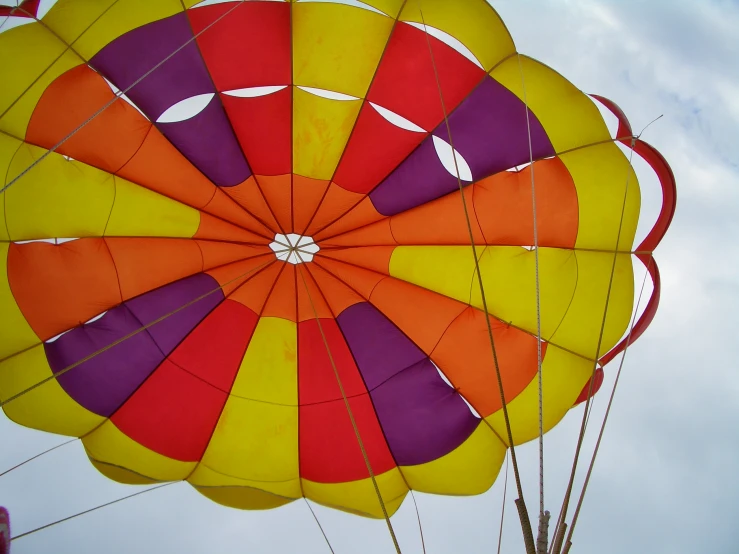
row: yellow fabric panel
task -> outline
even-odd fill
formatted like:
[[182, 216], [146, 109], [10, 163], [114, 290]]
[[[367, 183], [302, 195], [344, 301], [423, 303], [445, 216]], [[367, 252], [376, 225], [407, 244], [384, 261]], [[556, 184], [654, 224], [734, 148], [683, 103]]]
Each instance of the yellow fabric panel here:
[[[564, 416], [573, 405], [592, 373], [594, 363], [560, 349], [550, 344], [547, 348], [542, 367], [543, 413], [543, 427], [545, 432], [551, 430]], [[528, 386], [514, 399], [507, 404], [514, 444], [518, 445], [537, 438], [539, 434], [538, 403], [538, 377], [534, 376]], [[499, 410], [486, 419], [501, 437], [506, 440], [507, 434], [503, 412]]]
[[[480, 258], [480, 264], [489, 312], [500, 320], [508, 322], [533, 334], [537, 333], [537, 307], [535, 261], [536, 253], [520, 247], [488, 247]], [[559, 326], [569, 306], [576, 288], [586, 284], [578, 280], [578, 268], [575, 254], [569, 250], [542, 247], [539, 251], [539, 283], [542, 331], [542, 338], [549, 339]], [[478, 282], [473, 282], [471, 305], [482, 310], [483, 306]]]
[[[558, 73], [541, 63], [525, 56], [519, 56], [526, 86], [526, 100], [529, 107], [542, 124], [556, 151], [560, 152], [588, 144], [611, 139], [608, 129], [598, 109], [588, 97]], [[523, 101], [522, 79], [518, 56], [514, 56], [501, 64], [490, 73], [492, 77], [513, 92]]]
[[112, 5], [117, 1], [115, 0], [59, 0], [43, 18], [43, 22], [67, 44], [71, 44]]
[[244, 485], [270, 492], [286, 497], [297, 498], [301, 496], [299, 475], [298, 440], [298, 406], [282, 406], [230, 396], [226, 404], [201, 463], [202, 468], [210, 470], [210, 476], [204, 470], [190, 479], [196, 485]]
[[393, 26], [393, 19], [371, 11], [339, 4], [319, 3], [298, 3], [293, 5], [292, 14], [293, 82], [297, 85], [339, 92], [361, 98], [365, 96]]
[[[90, 59], [105, 46], [118, 37], [133, 29], [154, 21], [162, 19], [183, 11], [180, 0], [120, 0], [108, 10], [86, 31], [75, 41], [74, 46], [77, 52], [86, 59]], [[90, 2], [79, 6], [80, 13], [72, 10], [59, 11], [59, 19], [54, 26], [60, 28], [78, 19], [82, 20], [82, 24], [77, 24], [76, 29], [83, 29], [88, 26], [93, 18], [91, 8], [96, 15], [102, 11], [99, 6], [89, 6]]]
[[310, 178], [328, 180], [332, 178], [362, 105], [361, 100], [335, 100], [317, 96], [294, 87], [293, 98], [293, 161], [294, 173]]
[[[600, 334], [613, 263], [613, 254], [608, 253], [576, 251], [578, 274], [578, 285], [567, 313], [551, 340], [558, 345], [588, 358], [595, 358], [598, 341]], [[628, 326], [632, 312], [634, 296], [634, 285], [632, 259], [631, 254], [619, 254], [613, 278], [608, 305], [608, 315], [598, 357], [602, 356], [619, 341]]]
[[[320, 504], [355, 514], [379, 519], [384, 517], [372, 480], [368, 478], [361, 480], [344, 483], [319, 483], [303, 479], [303, 490], [305, 497]], [[408, 491], [406, 484], [398, 468], [394, 468], [386, 472], [375, 476], [376, 481], [385, 505], [388, 515], [393, 515], [401, 505]]]
[[471, 436], [461, 445], [450, 453], [429, 463], [413, 466], [402, 466], [402, 472], [409, 486], [414, 490], [432, 494], [463, 495], [481, 494], [492, 486], [505, 459], [506, 447], [485, 423], [481, 422]]
[[391, 17], [396, 18], [398, 15], [404, 3], [410, 0], [360, 0], [365, 4], [373, 7], [381, 11]]
[[400, 16], [400, 20], [421, 23], [444, 31], [464, 44], [475, 56], [487, 72], [507, 56], [515, 52], [515, 46], [509, 32], [495, 10], [484, 0], [407, 0]]
[[[113, 179], [108, 173], [77, 161], [68, 161], [61, 155], [53, 152], [34, 167], [5, 192], [5, 210], [10, 237], [13, 241], [57, 237], [69, 238], [91, 236], [102, 236], [115, 194]], [[47, 150], [24, 143], [11, 162], [6, 183], [10, 181], [43, 155]]]
[[101, 473], [108, 478], [119, 483], [134, 485], [143, 485], [154, 484], [160, 481], [143, 476], [124, 468], [110, 464], [98, 461], [92, 458], [88, 458], [94, 467]]
[[264, 317], [259, 320], [246, 351], [231, 391], [233, 395], [260, 401], [292, 406], [298, 405], [297, 365], [297, 326], [295, 322], [273, 317]]
[[[5, 185], [9, 167], [18, 150], [22, 145], [21, 141], [0, 131], [0, 188]], [[9, 238], [6, 222], [5, 209], [5, 192], [0, 193], [0, 240], [7, 241]]]
[[196, 462], [185, 462], [174, 460], [154, 452], [134, 441], [118, 429], [110, 420], [106, 420], [100, 427], [82, 439], [84, 445], [89, 457], [101, 462], [121, 467], [146, 478], [162, 481], [174, 481], [186, 479], [196, 466]]
[[196, 490], [211, 500], [223, 505], [234, 508], [245, 510], [263, 510], [276, 508], [294, 501], [296, 499], [282, 497], [266, 492], [260, 490], [242, 486], [215, 486], [211, 487], [199, 486], [195, 486]]
[[49, 69], [44, 72], [0, 120], [0, 129], [18, 138], [25, 137], [27, 128], [37, 104], [47, 87], [58, 77], [70, 69], [85, 62], [71, 50], [66, 50], [52, 65]]
[[14, 28], [0, 34], [0, 114], [4, 113], [26, 90], [65, 50], [66, 46], [39, 23], [33, 23]]
[[[560, 157], [572, 176], [576, 187], [579, 211], [579, 223], [576, 247], [589, 249], [614, 250], [623, 213], [623, 222], [619, 241], [619, 250], [629, 251], [632, 247], [639, 218], [641, 196], [638, 179], [626, 156], [613, 142], [576, 150]], [[626, 205], [624, 208], [624, 193], [626, 193]]]
[[[73, 436], [83, 436], [102, 423], [105, 419], [87, 410], [75, 402], [62, 388], [55, 378], [2, 407], [5, 413], [11, 420], [22, 425], [52, 433]], [[39, 344], [32, 348], [0, 362], [0, 399], [4, 400], [44, 380], [52, 375], [43, 346]]]
[[192, 237], [197, 231], [200, 221], [200, 215], [198, 211], [190, 207], [119, 177], [115, 177], [115, 200], [105, 232], [105, 236], [179, 237], [184, 238]]
[[28, 324], [15, 300], [9, 284], [7, 266], [9, 243], [0, 242], [0, 314], [3, 314], [0, 318], [0, 360], [31, 346], [38, 343], [40, 339]]
[[[469, 303], [471, 286], [475, 277], [475, 266], [471, 248], [466, 246], [447, 247], [443, 246], [401, 246], [394, 249], [389, 266], [390, 275], [465, 303]], [[482, 254], [484, 248], [477, 247], [478, 258]]]

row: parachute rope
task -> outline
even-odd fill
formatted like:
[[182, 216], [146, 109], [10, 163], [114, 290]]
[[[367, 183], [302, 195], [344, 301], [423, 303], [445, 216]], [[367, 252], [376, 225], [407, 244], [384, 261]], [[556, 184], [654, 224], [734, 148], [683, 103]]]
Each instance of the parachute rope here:
[[558, 524], [555, 530], [555, 540], [553, 545], [552, 554], [561, 554], [562, 544], [564, 536], [564, 529], [562, 525], [565, 521], [574, 482], [575, 475], [587, 425], [589, 411], [591, 406], [596, 373], [606, 322], [618, 257], [618, 253], [628, 195], [631, 174], [633, 169], [633, 162], [634, 146], [638, 137], [632, 136], [629, 158], [629, 169], [627, 173], [621, 212], [613, 255], [613, 259], [607, 291], [603, 316], [595, 354], [596, 361], [594, 362], [587, 394], [577, 443], [569, 480], [558, 519]]
[[501, 553], [503, 530], [505, 511], [507, 492], [508, 479], [509, 463], [509, 458], [506, 452], [506, 463], [504, 485], [502, 502], [498, 541], [497, 554]]
[[262, 269], [274, 262], [274, 260], [268, 260], [268, 261], [226, 282], [194, 299], [170, 312], [169, 312], [147, 324], [136, 329], [124, 336], [81, 359], [76, 362], [65, 367], [56, 372], [13, 395], [4, 400], [0, 400], [0, 408], [32, 391], [48, 382], [57, 378], [88, 361], [133, 337], [177, 313], [187, 308], [205, 298], [221, 290], [230, 284]]
[[420, 516], [420, 514], [414, 492], [411, 488], [410, 490], [411, 496], [414, 504], [418, 523], [420, 536], [421, 540], [422, 550], [423, 554], [426, 554], [425, 543], [422, 526]]
[[333, 549], [323, 527], [320, 522], [308, 499], [304, 496], [305, 503], [306, 503], [315, 521], [319, 528], [331, 553], [335, 554]]
[[[314, 314], [317, 325], [339, 388], [355, 435], [380, 505], [397, 554], [402, 554], [383, 498], [380, 490], [360, 433], [352, 410], [350, 405], [326, 336], [311, 294], [304, 274], [301, 267], [299, 270], [311, 308]], [[296, 251], [298, 257], [302, 259], [300, 251]]]
[[526, 509], [514, 445], [509, 417], [492, 329], [486, 297], [482, 280], [479, 262], [472, 227], [458, 167], [457, 156], [455, 152], [451, 129], [442, 90], [439, 76], [421, 5], [421, 0], [417, 0], [419, 12], [422, 22], [441, 103], [446, 128], [449, 139], [449, 143], [452, 149], [456, 176], [473, 256], [475, 264], [475, 270], [480, 291], [496, 377], [500, 395], [502, 409], [504, 417], [516, 484], [519, 497], [516, 501], [521, 519], [522, 528], [526, 544], [527, 554], [535, 554], [531, 526]]
[[124, 89], [115, 92], [113, 98], [104, 105], [38, 158], [34, 160], [31, 164], [0, 189], [0, 193], [4, 192], [50, 155], [93, 120], [116, 102], [121, 97], [189, 45], [205, 32], [227, 16], [248, 0], [239, 0], [237, 4], [226, 11], [207, 25], [201, 30], [172, 52]]
[[179, 483], [181, 481], [174, 481], [157, 485], [108, 502], [69, 516], [41, 526], [13, 537], [11, 537], [11, 542], [25, 537], [59, 524], [92, 512], [137, 496], [159, 489]]
[[543, 403], [542, 345], [541, 320], [541, 305], [538, 228], [535, 175], [535, 167], [533, 161], [533, 152], [529, 112], [524, 73], [520, 53], [517, 58], [522, 88], [525, 111], [528, 143], [531, 180], [532, 212], [535, 262], [536, 312], [537, 322], [537, 366], [538, 388], [539, 458], [539, 525], [537, 541], [537, 554], [546, 554], [548, 543], [548, 531], [549, 513], [544, 510], [544, 458]]
[[74, 438], [69, 440], [62, 443], [56, 445], [42, 452], [31, 457], [0, 473], [0, 477], [10, 473], [28, 463], [53, 451], [66, 445], [70, 444], [80, 439]]
[[[646, 283], [647, 277], [649, 274], [649, 268], [647, 266], [636, 305], [630, 329], [626, 339], [624, 351], [621, 358], [612, 390], [609, 399], [606, 410], [600, 429], [594, 450], [572, 520], [567, 536], [566, 547], [563, 554], [568, 552], [571, 541], [589, 482], [602, 439], [620, 377], [624, 365], [627, 352], [630, 345], [633, 331], [636, 324], [638, 314]], [[652, 258], [650, 258], [648, 266], [652, 264]]]

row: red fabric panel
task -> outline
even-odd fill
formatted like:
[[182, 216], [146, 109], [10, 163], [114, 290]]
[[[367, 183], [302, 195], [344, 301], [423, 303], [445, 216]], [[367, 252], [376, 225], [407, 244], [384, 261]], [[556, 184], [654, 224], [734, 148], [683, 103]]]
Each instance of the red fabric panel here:
[[422, 31], [400, 21], [395, 27], [369, 93], [369, 100], [402, 116], [429, 131], [443, 120], [443, 111], [438, 87], [428, 43], [430, 42], [447, 112], [451, 111], [470, 93], [487, 73], [449, 46], [429, 35]]
[[[367, 469], [343, 399], [334, 401], [299, 407], [300, 427], [299, 435], [300, 455], [300, 472], [302, 477], [313, 481], [325, 483], [336, 483], [369, 478]], [[374, 473], [379, 474], [392, 469], [395, 465], [368, 394], [349, 399], [351, 408]]]
[[279, 175], [291, 173], [292, 143], [292, 130], [291, 91], [289, 87], [271, 94], [255, 97], [240, 97], [221, 95], [222, 102], [244, 153], [255, 175]]
[[291, 57], [290, 4], [274, 2], [245, 2], [234, 9], [234, 3], [226, 3], [187, 10], [194, 33], [198, 33], [226, 12], [233, 10], [215, 24], [214, 32], [205, 32], [197, 38], [197, 42], [218, 91], [225, 91], [242, 88], [273, 85], [286, 85], [291, 83]]
[[[316, 319], [299, 322], [298, 333], [298, 352], [300, 405], [313, 404], [330, 400], [342, 399], [342, 395], [322, 337]], [[366, 388], [350, 351], [339, 329], [335, 319], [321, 319], [321, 324], [346, 395], [354, 396], [366, 393]]]
[[197, 461], [202, 457], [219, 418], [258, 318], [255, 313], [240, 303], [226, 300], [207, 317], [156, 370], [152, 375], [111, 418], [114, 424], [133, 440], [158, 453], [182, 461]]
[[390, 123], [366, 102], [359, 115], [356, 125], [337, 170], [334, 180], [341, 187], [350, 191], [365, 194], [369, 192], [376, 186], [416, 148], [428, 135], [424, 133], [418, 133], [402, 129]]

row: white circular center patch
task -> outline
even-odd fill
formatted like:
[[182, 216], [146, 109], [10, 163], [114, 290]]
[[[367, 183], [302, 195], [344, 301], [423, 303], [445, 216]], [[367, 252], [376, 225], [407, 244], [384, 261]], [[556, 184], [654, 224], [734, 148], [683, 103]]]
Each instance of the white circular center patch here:
[[293, 264], [297, 264], [311, 262], [315, 253], [317, 253], [320, 249], [318, 245], [314, 243], [311, 237], [294, 234], [276, 234], [274, 240], [269, 246], [275, 253], [277, 259]]

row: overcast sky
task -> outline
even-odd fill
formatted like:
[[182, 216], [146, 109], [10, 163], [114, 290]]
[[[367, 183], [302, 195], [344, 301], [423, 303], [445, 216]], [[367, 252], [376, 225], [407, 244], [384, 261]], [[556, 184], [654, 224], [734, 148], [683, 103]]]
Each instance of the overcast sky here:
[[[739, 185], [739, 4], [734, 0], [493, 0], [521, 51], [557, 69], [584, 91], [601, 94], [619, 102], [637, 131], [661, 113], [665, 116], [643, 136], [669, 159], [678, 181], [678, 209], [672, 227], [656, 254], [663, 278], [662, 302], [657, 317], [645, 336], [628, 351], [625, 370], [571, 552], [678, 554], [701, 552], [735, 554], [739, 541], [739, 472], [739, 376], [736, 371], [739, 348], [733, 329], [739, 310]], [[200, 496], [186, 484], [171, 485], [14, 542], [13, 553], [216, 553], [330, 552], [303, 501], [269, 512], [241, 512], [224, 508]], [[73, 443], [0, 479], [0, 504], [10, 508], [15, 534], [136, 491], [105, 479], [90, 466], [79, 443]], [[417, 495], [428, 553], [495, 553], [504, 478], [486, 494], [475, 498], [448, 498]], [[337, 554], [394, 552], [384, 523], [314, 507]], [[547, 507], [555, 513], [561, 502], [581, 415], [576, 409], [546, 439]], [[21, 428], [0, 416], [0, 471], [66, 439]], [[414, 508], [410, 496], [393, 520], [404, 554], [422, 552]], [[534, 513], [539, 493], [536, 442], [519, 448], [526, 498]], [[510, 482], [502, 552], [523, 552]], [[608, 397], [599, 394], [592, 421], [599, 421]], [[604, 390], [610, 389], [616, 366], [607, 366]], [[644, 210], [656, 209], [647, 190]], [[647, 177], [644, 187], [655, 186]]]

